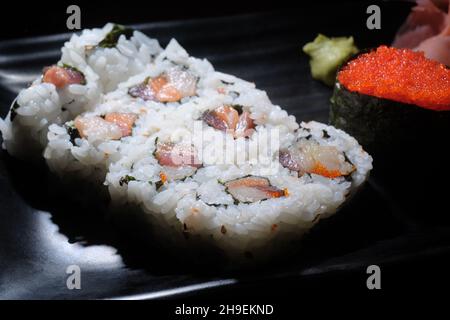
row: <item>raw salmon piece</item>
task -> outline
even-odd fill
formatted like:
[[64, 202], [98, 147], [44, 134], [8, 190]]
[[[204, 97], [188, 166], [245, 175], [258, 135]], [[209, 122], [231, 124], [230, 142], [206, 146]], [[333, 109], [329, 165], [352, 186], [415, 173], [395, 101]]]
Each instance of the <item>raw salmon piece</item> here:
[[63, 88], [70, 84], [85, 84], [85, 79], [83, 74], [71, 68], [62, 67], [56, 66], [50, 66], [52, 67], [45, 68], [43, 76], [42, 81], [46, 83], [50, 83], [54, 84], [58, 88]]
[[113, 123], [119, 126], [122, 132], [122, 137], [130, 136], [132, 132], [132, 128], [137, 118], [137, 115], [132, 113], [123, 113], [113, 112], [105, 115], [105, 121]]
[[270, 183], [268, 179], [262, 177], [250, 176], [242, 178], [236, 179], [225, 183], [226, 191], [232, 195], [234, 199], [240, 202], [248, 203], [255, 202], [272, 198], [278, 198], [286, 195], [288, 190], [282, 190], [276, 187], [270, 185]]

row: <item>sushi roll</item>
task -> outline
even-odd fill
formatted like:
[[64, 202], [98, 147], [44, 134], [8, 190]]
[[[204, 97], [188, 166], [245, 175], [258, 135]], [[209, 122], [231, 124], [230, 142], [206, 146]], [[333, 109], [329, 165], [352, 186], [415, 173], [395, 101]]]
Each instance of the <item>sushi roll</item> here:
[[[51, 117], [44, 113], [31, 118], [45, 125], [30, 124], [41, 131], [39, 142], [29, 142], [39, 147], [35, 154], [42, 155], [51, 171], [76, 190], [75, 195], [83, 198], [86, 192], [104, 201], [110, 200], [110, 215], [119, 228], [130, 224], [133, 235], [139, 230], [178, 252], [193, 252], [195, 257], [205, 248], [221, 256], [237, 261], [269, 258], [282, 251], [291, 241], [299, 239], [321, 219], [334, 214], [365, 182], [372, 167], [372, 158], [355, 139], [343, 131], [317, 122], [300, 123], [279, 106], [272, 103], [265, 92], [256, 88], [255, 84], [215, 70], [207, 60], [193, 57], [174, 39], [163, 49], [153, 40], [136, 31], [132, 33], [123, 27], [109, 24], [101, 29], [85, 30], [79, 35], [75, 35], [64, 45], [61, 61], [47, 70], [35, 85], [49, 90], [40, 94], [41, 100], [31, 97], [29, 102], [39, 110], [55, 110]], [[7, 151], [14, 154], [12, 146], [31, 131], [20, 125], [10, 131], [11, 115], [0, 123]], [[77, 108], [62, 110], [63, 91], [92, 84], [95, 94], [92, 98], [86, 93], [74, 98]], [[19, 107], [14, 107], [10, 113], [25, 118], [24, 101], [20, 94], [18, 99]], [[38, 90], [32, 86], [23, 92]]]

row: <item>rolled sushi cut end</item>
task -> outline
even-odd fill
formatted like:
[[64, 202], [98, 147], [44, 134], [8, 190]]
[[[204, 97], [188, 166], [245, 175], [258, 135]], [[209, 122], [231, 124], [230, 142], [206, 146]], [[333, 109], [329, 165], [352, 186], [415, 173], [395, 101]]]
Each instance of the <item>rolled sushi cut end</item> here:
[[[111, 165], [106, 180], [115, 207], [143, 213], [148, 223], [156, 227], [156, 234], [164, 230], [166, 244], [177, 238], [176, 247], [185, 253], [194, 251], [198, 243], [206, 243], [233, 261], [247, 261], [249, 256], [255, 261], [268, 259], [293, 248], [288, 244], [294, 240], [298, 240], [321, 219], [333, 215], [343, 204], [365, 182], [372, 167], [372, 158], [361, 148], [356, 140], [344, 132], [333, 127], [312, 121], [307, 123], [301, 123], [300, 127], [282, 147], [271, 155], [272, 166], [277, 170], [266, 174], [261, 165], [244, 163], [216, 164], [203, 163], [194, 167], [190, 162], [179, 161], [177, 165], [166, 160], [167, 143], [160, 141], [148, 141], [136, 148], [142, 151], [133, 153], [124, 148], [121, 160]], [[192, 159], [193, 149], [179, 148], [185, 151], [186, 159]], [[293, 155], [291, 162], [286, 162], [281, 153]], [[204, 146], [204, 150], [196, 148], [196, 154], [206, 152], [211, 146]], [[126, 217], [124, 210], [116, 209], [122, 220]], [[209, 131], [210, 127], [205, 125], [204, 130]], [[228, 133], [236, 145], [232, 133]]]
[[422, 53], [406, 49], [399, 49], [383, 46], [376, 49], [356, 56], [341, 67], [337, 77], [333, 95], [331, 99], [330, 123], [335, 126], [344, 130], [354, 136], [370, 153], [389, 152], [385, 150], [395, 149], [403, 143], [414, 143], [418, 146], [420, 141], [433, 139], [445, 133], [450, 122], [450, 69], [435, 61], [427, 59]]

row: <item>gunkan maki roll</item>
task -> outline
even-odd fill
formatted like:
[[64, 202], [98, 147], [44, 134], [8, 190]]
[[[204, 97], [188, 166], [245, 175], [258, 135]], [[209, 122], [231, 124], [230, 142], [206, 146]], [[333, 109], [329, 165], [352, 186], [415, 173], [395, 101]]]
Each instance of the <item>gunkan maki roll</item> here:
[[450, 69], [441, 63], [426, 58], [423, 53], [410, 50], [381, 46], [376, 49], [358, 54], [342, 65], [337, 75], [334, 91], [331, 101], [330, 123], [336, 127], [344, 130], [358, 139], [362, 146], [374, 156], [376, 169], [372, 175], [385, 188], [391, 189], [390, 195], [407, 209], [409, 215], [435, 223], [443, 219], [449, 220], [448, 214], [444, 212], [440, 215], [439, 203], [448, 196], [448, 189], [441, 187], [443, 181], [450, 179], [450, 171], [446, 169], [450, 160], [447, 149], [450, 124]]
[[356, 137], [364, 147], [370, 151], [385, 155], [389, 149], [401, 150], [413, 144], [417, 146], [418, 141], [426, 141], [426, 146], [435, 141], [437, 136], [445, 136], [450, 120], [450, 70], [447, 66], [426, 58], [423, 53], [405, 49], [399, 49], [381, 46], [374, 50], [357, 55], [345, 63], [339, 70], [331, 102], [330, 123], [346, 131]]

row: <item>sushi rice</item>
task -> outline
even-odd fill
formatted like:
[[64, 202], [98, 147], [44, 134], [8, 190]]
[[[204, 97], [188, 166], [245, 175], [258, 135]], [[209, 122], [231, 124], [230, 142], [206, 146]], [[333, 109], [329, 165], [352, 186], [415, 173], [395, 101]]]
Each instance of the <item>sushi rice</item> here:
[[[85, 83], [68, 84], [62, 88], [44, 81], [45, 75], [20, 92], [13, 109], [0, 124], [4, 148], [13, 155], [28, 159], [44, 157], [51, 171], [67, 180], [73, 177], [84, 183], [94, 184], [99, 190], [107, 188], [111, 201], [111, 210], [124, 219], [134, 211], [149, 221], [149, 232], [180, 248], [194, 247], [194, 242], [205, 243], [232, 257], [269, 256], [282, 244], [292, 239], [298, 239], [322, 218], [332, 215], [366, 180], [372, 167], [372, 159], [351, 136], [340, 130], [314, 121], [298, 124], [295, 118], [271, 102], [266, 93], [255, 88], [254, 84], [215, 70], [207, 60], [191, 57], [173, 38], [164, 50], [156, 41], [135, 30], [129, 38], [123, 33], [108, 47], [98, 46], [118, 28], [111, 23], [100, 29], [84, 30], [80, 35], [75, 35], [64, 45], [59, 66], [71, 66], [84, 75]], [[177, 163], [172, 155], [182, 156]]]

